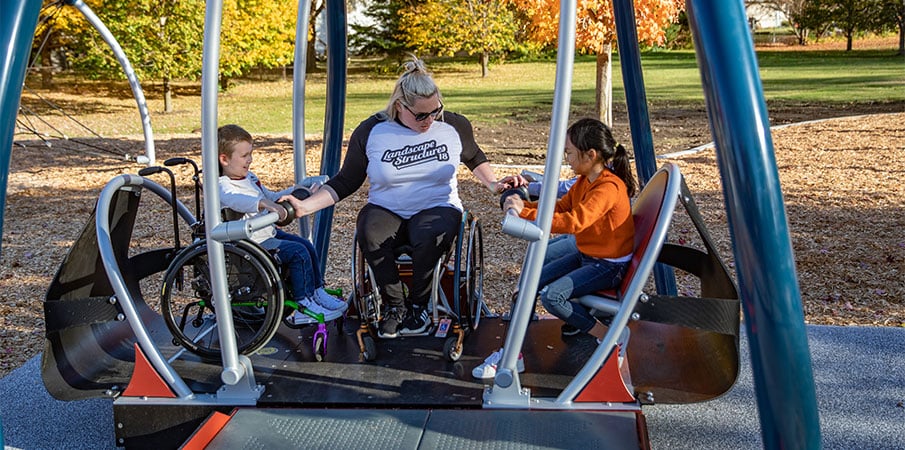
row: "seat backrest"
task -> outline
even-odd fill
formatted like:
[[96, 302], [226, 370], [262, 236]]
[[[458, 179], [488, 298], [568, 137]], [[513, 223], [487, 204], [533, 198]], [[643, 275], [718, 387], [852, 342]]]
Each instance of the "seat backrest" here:
[[[648, 182], [633, 204], [632, 213], [635, 229], [633, 255], [626, 274], [619, 288], [619, 294], [625, 294], [650, 246], [655, 230], [662, 227], [664, 239], [675, 206], [675, 200], [668, 209], [663, 207], [668, 194], [672, 196], [673, 200], [677, 199], [680, 186], [680, 176], [677, 166], [669, 164], [656, 173]], [[662, 242], [654, 248], [658, 253]], [[656, 253], [651, 257], [656, 258]]]
[[677, 165], [668, 163], [653, 175], [635, 201], [632, 209], [635, 229], [634, 252], [627, 272], [615, 296], [610, 292], [582, 296], [578, 298], [579, 303], [588, 308], [612, 316], [609, 328], [600, 345], [576, 376], [562, 392], [560, 398], [575, 399], [595, 377], [617, 344], [617, 340], [627, 325], [638, 302], [666, 238], [667, 233], [681, 188], [681, 177]]
[[226, 222], [233, 221], [242, 219], [245, 215], [245, 214], [234, 210], [230, 208], [221, 208], [221, 221]]

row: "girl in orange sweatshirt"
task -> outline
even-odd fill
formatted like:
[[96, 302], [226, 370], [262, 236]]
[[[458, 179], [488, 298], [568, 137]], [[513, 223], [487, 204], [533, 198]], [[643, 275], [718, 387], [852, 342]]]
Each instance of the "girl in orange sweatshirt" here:
[[[563, 235], [549, 242], [538, 285], [542, 302], [547, 311], [564, 321], [564, 333], [573, 330], [590, 334], [601, 340], [607, 329], [591, 315], [586, 308], [570, 300], [596, 291], [614, 289], [620, 285], [632, 257], [634, 234], [630, 197], [634, 195], [636, 187], [626, 149], [615, 141], [610, 129], [599, 120], [587, 118], [578, 121], [569, 127], [565, 147], [565, 159], [578, 177], [577, 181], [555, 206], [550, 232]], [[505, 198], [504, 210], [513, 209], [524, 219], [535, 220], [537, 213], [537, 203], [523, 201], [516, 195]]]

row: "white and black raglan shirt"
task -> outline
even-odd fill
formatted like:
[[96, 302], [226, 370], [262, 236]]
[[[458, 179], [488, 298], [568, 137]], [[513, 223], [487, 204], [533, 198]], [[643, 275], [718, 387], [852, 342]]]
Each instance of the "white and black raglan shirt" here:
[[464, 210], [458, 194], [456, 173], [459, 163], [463, 163], [471, 170], [488, 160], [475, 141], [472, 125], [464, 116], [449, 112], [444, 112], [442, 121], [434, 121], [429, 130], [422, 133], [409, 129], [400, 122], [391, 120], [383, 113], [375, 114], [361, 123], [352, 134], [342, 168], [325, 186], [332, 192], [335, 201], [341, 200], [359, 189], [367, 176], [370, 183], [368, 202], [387, 209], [406, 219], [423, 210], [440, 206], [446, 206]]
[[[235, 180], [225, 176], [219, 176], [220, 204], [222, 208], [228, 208], [244, 214], [243, 219], [248, 219], [256, 215], [259, 211], [259, 202], [263, 197], [275, 202], [284, 195], [289, 195], [295, 187], [291, 187], [277, 192], [269, 190], [263, 185], [255, 174], [249, 171], [246, 177], [240, 180]], [[260, 243], [267, 239], [275, 237], [276, 229], [274, 224], [255, 231], [250, 238], [253, 242]]]

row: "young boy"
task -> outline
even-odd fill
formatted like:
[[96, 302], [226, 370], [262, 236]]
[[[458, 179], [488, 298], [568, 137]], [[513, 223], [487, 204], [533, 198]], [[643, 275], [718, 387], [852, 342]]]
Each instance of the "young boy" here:
[[[221, 207], [245, 214], [243, 218], [248, 218], [264, 210], [278, 213], [283, 220], [287, 211], [275, 201], [282, 196], [290, 194], [295, 186], [279, 192], [269, 191], [249, 169], [252, 162], [253, 138], [247, 131], [236, 125], [226, 125], [218, 128], [218, 157], [220, 168], [219, 186]], [[324, 320], [332, 320], [339, 317], [348, 306], [345, 302], [325, 292], [323, 278], [314, 262], [316, 258], [315, 249], [309, 241], [299, 236], [277, 229], [274, 224], [254, 232], [250, 239], [268, 250], [276, 250], [278, 258], [286, 269], [293, 293], [294, 301], [314, 313], [324, 314]], [[304, 314], [295, 314], [296, 323], [314, 322], [312, 318]]]

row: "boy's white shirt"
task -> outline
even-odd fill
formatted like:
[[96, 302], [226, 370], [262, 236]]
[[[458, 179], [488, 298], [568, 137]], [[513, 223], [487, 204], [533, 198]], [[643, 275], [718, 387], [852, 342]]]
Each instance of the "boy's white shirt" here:
[[[245, 178], [237, 180], [224, 176], [219, 177], [220, 202], [221, 208], [229, 208], [244, 215], [243, 220], [255, 215], [259, 212], [259, 204], [261, 199], [267, 199], [275, 202], [284, 195], [288, 195], [294, 190], [293, 186], [278, 192], [271, 191], [264, 186], [253, 172], [249, 171]], [[259, 243], [276, 235], [276, 228], [273, 224], [254, 232], [251, 237], [254, 242]]]

